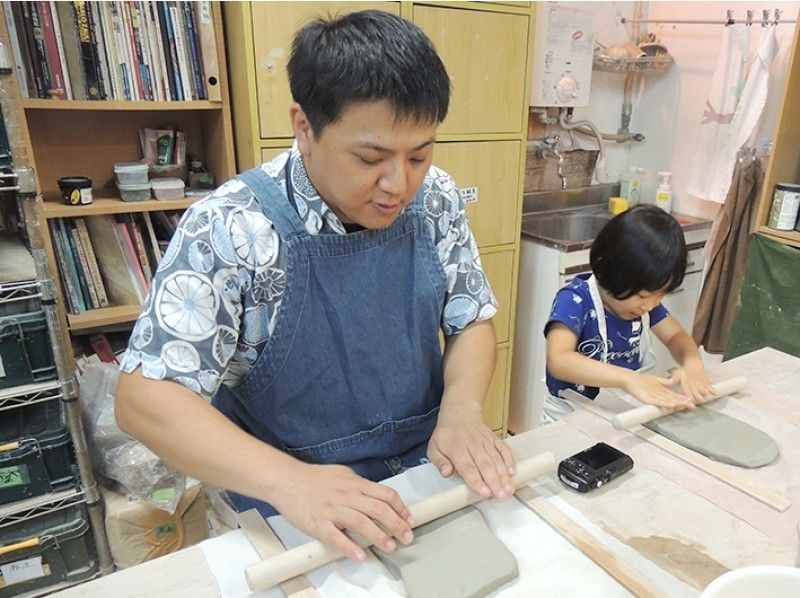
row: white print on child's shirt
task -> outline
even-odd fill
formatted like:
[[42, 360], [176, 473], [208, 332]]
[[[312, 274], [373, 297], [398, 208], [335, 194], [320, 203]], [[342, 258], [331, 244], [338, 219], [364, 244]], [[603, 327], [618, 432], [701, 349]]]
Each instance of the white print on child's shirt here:
[[[640, 349], [639, 344], [640, 336], [628, 338], [631, 348], [625, 351], [611, 351], [612, 344], [607, 340], [607, 362], [623, 360], [629, 361], [640, 355]], [[579, 353], [588, 357], [593, 358], [602, 352], [602, 342], [601, 337], [597, 336], [590, 339], [585, 340], [580, 343], [577, 348]]]

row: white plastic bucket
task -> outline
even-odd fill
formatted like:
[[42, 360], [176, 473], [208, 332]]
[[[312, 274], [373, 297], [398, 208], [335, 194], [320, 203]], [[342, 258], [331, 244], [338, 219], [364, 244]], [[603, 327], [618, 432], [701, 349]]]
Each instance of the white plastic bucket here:
[[800, 568], [774, 565], [751, 566], [729, 571], [713, 581], [701, 594], [701, 598], [751, 598], [757, 596], [762, 596], [772, 598], [797, 598], [800, 594]]

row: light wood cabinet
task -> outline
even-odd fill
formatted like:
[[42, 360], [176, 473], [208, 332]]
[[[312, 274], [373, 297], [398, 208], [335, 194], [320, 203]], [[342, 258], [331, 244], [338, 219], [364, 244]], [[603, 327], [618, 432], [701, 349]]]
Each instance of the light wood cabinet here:
[[498, 363], [484, 409], [485, 420], [498, 434], [505, 434], [508, 410], [508, 393], [516, 298], [521, 200], [523, 190], [532, 40], [532, 7], [528, 2], [403, 2], [231, 2], [224, 5], [238, 170], [245, 170], [271, 158], [291, 144], [289, 108], [291, 102], [286, 71], [293, 36], [298, 27], [314, 16], [375, 8], [398, 14], [418, 24], [431, 38], [450, 74], [453, 90], [448, 116], [438, 130], [433, 162], [452, 175], [460, 189], [477, 197], [466, 208], [481, 254], [484, 268], [501, 306], [494, 322], [498, 339]]
[[485, 10], [465, 10], [455, 7], [422, 6], [414, 4], [413, 20], [431, 38], [451, 77], [453, 90], [448, 116], [439, 129], [440, 134], [458, 133], [463, 134], [517, 134], [527, 127], [527, 113], [515, 108], [524, 104], [527, 88], [526, 65], [529, 16], [525, 14], [502, 13]]
[[776, 123], [773, 146], [766, 172], [759, 202], [755, 225], [756, 231], [766, 235], [778, 242], [800, 248], [800, 232], [779, 230], [767, 227], [776, 182], [800, 184], [800, 110], [797, 105], [800, 97], [800, 26], [795, 31], [792, 49], [789, 57], [786, 84], [779, 114]]
[[452, 176], [460, 189], [466, 189], [475, 194], [475, 200], [467, 204], [466, 210], [479, 247], [513, 244], [519, 235], [518, 183], [520, 175], [520, 151], [522, 142], [514, 140], [502, 141], [457, 142], [437, 143], [434, 150], [434, 163]]

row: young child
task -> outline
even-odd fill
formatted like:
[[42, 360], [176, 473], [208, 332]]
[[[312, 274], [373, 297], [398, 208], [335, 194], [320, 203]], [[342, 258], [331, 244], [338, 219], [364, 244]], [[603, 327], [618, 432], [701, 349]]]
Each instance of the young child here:
[[[569, 388], [593, 400], [601, 387], [621, 388], [642, 402], [667, 407], [692, 407], [714, 391], [705, 373], [703, 363], [695, 342], [661, 304], [662, 299], [682, 283], [686, 269], [687, 249], [681, 227], [671, 215], [652, 205], [638, 205], [614, 217], [600, 232], [590, 250], [591, 275], [578, 276], [557, 293], [545, 330], [547, 357], [546, 383], [550, 396], [545, 399], [545, 419], [557, 419], [573, 410], [561, 393]], [[651, 350], [651, 331], [668, 349], [680, 367], [672, 371], [670, 379], [645, 374], [655, 363]]]

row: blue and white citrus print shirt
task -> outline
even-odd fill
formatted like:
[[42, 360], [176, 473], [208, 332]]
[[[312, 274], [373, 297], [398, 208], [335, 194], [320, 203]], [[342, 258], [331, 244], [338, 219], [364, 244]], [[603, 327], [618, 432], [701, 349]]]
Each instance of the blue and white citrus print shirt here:
[[[129, 374], [139, 367], [146, 378], [172, 380], [207, 398], [213, 396], [221, 383], [235, 388], [251, 369], [269, 339], [280, 308], [286, 282], [283, 242], [247, 186], [233, 178], [210, 195], [192, 205], [186, 211], [158, 267], [120, 367]], [[463, 201], [451, 176], [432, 165], [423, 182], [425, 213], [447, 280], [447, 295], [440, 326], [446, 335], [458, 334], [472, 322], [491, 319], [497, 313], [497, 302], [481, 267], [478, 250], [465, 213]], [[347, 234], [342, 223], [316, 192], [304, 168], [291, 168], [295, 207], [309, 234]], [[297, 147], [260, 166], [286, 193], [286, 162], [291, 152], [293, 162], [303, 165]]]

